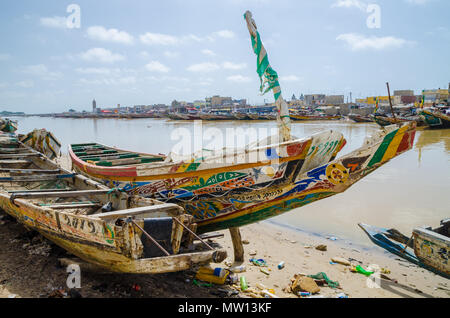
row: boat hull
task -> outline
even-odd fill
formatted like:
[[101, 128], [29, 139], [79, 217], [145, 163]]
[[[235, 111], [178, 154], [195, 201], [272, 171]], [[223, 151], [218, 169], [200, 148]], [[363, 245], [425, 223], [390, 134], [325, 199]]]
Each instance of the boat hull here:
[[433, 129], [446, 129], [450, 128], [450, 116], [444, 114], [436, 111], [426, 110], [422, 110], [421, 115], [428, 126]]
[[[448, 279], [450, 279], [450, 264], [448, 261], [448, 255], [450, 251], [450, 238], [430, 230], [423, 228], [415, 228], [410, 239], [394, 229], [388, 229], [365, 224], [359, 223], [359, 227], [365, 232], [373, 243], [386, 250], [410, 262]], [[409, 250], [412, 246], [414, 254]], [[400, 235], [402, 239], [398, 239]]]
[[291, 120], [298, 121], [305, 121], [324, 120], [337, 120], [341, 119], [341, 117], [340, 115], [332, 116], [321, 116], [303, 115], [297, 115], [291, 114], [290, 116]]
[[[392, 126], [384, 132], [378, 132], [371, 144], [367, 144], [336, 162], [335, 157], [345, 143], [343, 137], [330, 139], [331, 135], [314, 140], [311, 145], [307, 142], [292, 144], [291, 151], [297, 149], [296, 155], [241, 169], [236, 164], [227, 168], [223, 167], [206, 174], [199, 169], [181, 178], [174, 174], [155, 180], [156, 176], [147, 180], [143, 177], [133, 183], [110, 170], [107, 177], [100, 174], [101, 170], [82, 162], [70, 151], [74, 166], [80, 173], [89, 174], [93, 177], [101, 179], [110, 186], [124, 186], [130, 193], [137, 194], [180, 205], [197, 220], [199, 233], [241, 226], [270, 218], [299, 207], [344, 191], [354, 183], [392, 158], [411, 148], [415, 134], [415, 123], [410, 123], [400, 127]], [[283, 153], [282, 148], [269, 153]], [[189, 169], [189, 164], [183, 169]]]

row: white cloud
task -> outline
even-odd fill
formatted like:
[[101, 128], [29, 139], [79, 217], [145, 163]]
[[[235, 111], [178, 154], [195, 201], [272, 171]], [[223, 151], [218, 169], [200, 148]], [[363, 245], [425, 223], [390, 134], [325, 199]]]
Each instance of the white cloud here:
[[164, 34], [154, 33], [147, 32], [139, 37], [142, 43], [149, 45], [176, 45], [180, 43], [180, 39], [178, 37]]
[[67, 18], [65, 17], [56, 16], [52, 17], [46, 17], [40, 18], [40, 24], [47, 27], [65, 29], [63, 28], [67, 28]]
[[18, 82], [17, 81], [16, 85], [23, 88], [29, 88], [34, 87], [34, 82], [31, 80], [26, 80]]
[[87, 29], [87, 35], [90, 39], [102, 41], [107, 42], [111, 42], [125, 44], [133, 44], [134, 40], [133, 36], [124, 31], [120, 31], [116, 29], [112, 28], [113, 29], [107, 29], [102, 26], [92, 26]]
[[359, 0], [339, 0], [337, 1], [330, 6], [333, 7], [339, 7], [350, 8], [354, 7], [359, 9], [365, 11], [367, 7], [367, 4]]
[[136, 82], [136, 78], [132, 76], [127, 76], [129, 77], [110, 78], [92, 79], [88, 79], [82, 78], [78, 81], [82, 84], [89, 85], [118, 85], [135, 84]]
[[140, 41], [144, 44], [150, 45], [173, 46], [195, 42], [199, 43], [206, 42], [214, 42], [218, 37], [228, 39], [232, 38], [235, 36], [233, 32], [228, 30], [221, 30], [210, 34], [205, 36], [200, 36], [192, 34], [181, 36], [177, 36], [165, 34], [147, 32], [139, 36]]
[[410, 4], [417, 5], [424, 5], [430, 2], [432, 0], [406, 0], [404, 1]]
[[370, 49], [381, 50], [393, 48], [400, 48], [411, 42], [400, 38], [392, 37], [394, 36], [378, 37], [374, 36], [368, 37], [360, 34], [352, 33], [348, 33], [339, 35], [336, 39], [341, 40], [345, 42], [349, 45], [351, 49], [355, 51], [360, 50]]
[[211, 50], [207, 49], [205, 49], [201, 51], [202, 54], [210, 56], [216, 56], [216, 53]]
[[62, 73], [49, 71], [47, 67], [43, 64], [40, 64], [36, 65], [32, 65], [26, 66], [21, 69], [23, 73], [30, 75], [36, 76], [42, 78], [43, 80], [47, 80], [51, 81], [52, 80], [56, 80], [62, 77]]
[[219, 64], [206, 62], [207, 63], [201, 63], [192, 65], [187, 68], [188, 71], [195, 72], [211, 72], [220, 69], [220, 66], [218, 65]]
[[168, 51], [166, 51], [162, 54], [165, 54], [163, 55], [169, 58], [176, 58], [180, 56], [180, 53], [178, 52]]
[[106, 49], [102, 48], [92, 48], [85, 52], [80, 55], [83, 60], [90, 61], [106, 63], [113, 63], [119, 61], [125, 60], [125, 57], [122, 55], [113, 53], [110, 51]]
[[10, 59], [12, 57], [8, 54], [0, 54], [0, 61], [5, 61]]
[[224, 38], [231, 39], [229, 38], [234, 38], [235, 34], [232, 31], [228, 30], [223, 30], [213, 33], [213, 35]]
[[300, 81], [301, 79], [300, 77], [293, 75], [289, 75], [285, 76], [281, 76], [280, 79], [281, 81], [288, 82], [293, 82]]
[[223, 68], [226, 69], [235, 70], [239, 70], [247, 67], [247, 65], [246, 63], [242, 63], [238, 64], [230, 62], [224, 62], [222, 65]]
[[228, 77], [227, 76], [227, 80], [233, 82], [240, 83], [244, 83], [251, 82], [251, 78], [240, 75], [233, 75]]
[[77, 71], [75, 72], [82, 74], [88, 74], [105, 75], [109, 75], [114, 71], [108, 68], [78, 68], [74, 70]]
[[157, 61], [152, 61], [146, 65], [146, 69], [152, 72], [168, 73], [170, 70], [171, 69]]

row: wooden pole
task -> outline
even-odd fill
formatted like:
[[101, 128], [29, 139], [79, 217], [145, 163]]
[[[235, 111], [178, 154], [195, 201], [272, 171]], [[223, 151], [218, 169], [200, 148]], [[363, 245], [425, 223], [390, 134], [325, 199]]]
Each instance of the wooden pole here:
[[395, 114], [394, 112], [392, 103], [390, 93], [390, 89], [388, 81], [386, 84], [387, 86], [389, 101], [392, 114], [394, 119], [396, 119]]
[[233, 244], [234, 254], [234, 261], [237, 262], [243, 262], [244, 260], [244, 250], [241, 237], [240, 231], [238, 227], [231, 227], [229, 229], [231, 236]]

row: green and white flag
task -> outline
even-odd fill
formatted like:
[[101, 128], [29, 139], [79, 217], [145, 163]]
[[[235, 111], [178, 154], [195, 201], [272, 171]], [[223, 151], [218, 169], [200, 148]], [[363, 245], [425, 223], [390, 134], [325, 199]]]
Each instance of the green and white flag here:
[[272, 69], [269, 63], [267, 53], [263, 45], [258, 31], [255, 22], [252, 18], [251, 12], [247, 11], [244, 15], [251, 38], [252, 46], [254, 51], [257, 56], [257, 72], [260, 78], [260, 90], [263, 95], [272, 89], [273, 92], [276, 106], [278, 110], [277, 118], [280, 137], [283, 142], [291, 140], [290, 127], [290, 119], [289, 110], [287, 104], [282, 97], [281, 92], [281, 88], [278, 79], [278, 75], [276, 71]]

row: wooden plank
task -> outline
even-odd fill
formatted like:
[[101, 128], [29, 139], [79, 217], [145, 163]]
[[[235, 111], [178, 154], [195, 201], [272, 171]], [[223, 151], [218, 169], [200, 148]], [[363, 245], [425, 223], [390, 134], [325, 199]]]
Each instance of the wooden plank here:
[[113, 190], [89, 190], [67, 191], [59, 191], [55, 188], [55, 192], [45, 192], [46, 190], [41, 191], [43, 192], [28, 192], [30, 193], [22, 192], [18, 192], [14, 193], [14, 198], [23, 198], [30, 199], [35, 198], [50, 197], [54, 198], [55, 197], [62, 198], [73, 197], [93, 195], [101, 195], [110, 193], [113, 193]]
[[0, 160], [0, 165], [3, 164], [7, 165], [12, 164], [10, 165], [15, 164], [24, 164], [31, 163], [30, 161], [24, 160]]
[[117, 211], [101, 213], [92, 215], [92, 217], [103, 219], [107, 219], [123, 217], [137, 215], [145, 213], [160, 212], [164, 212], [164, 210], [175, 210], [179, 211], [182, 209], [178, 205], [170, 203], [162, 203], [164, 204], [159, 204], [151, 206], [133, 208]]
[[20, 173], [58, 173], [62, 171], [59, 169], [46, 170], [36, 169], [27, 169], [9, 168], [0, 168], [0, 172]]
[[43, 205], [39, 204], [39, 206], [54, 209], [68, 209], [85, 208], [96, 207], [100, 207], [103, 205], [100, 203], [81, 203], [77, 204], [71, 203], [66, 204], [63, 203], [59, 204], [51, 204], [47, 205], [45, 204]]
[[32, 182], [45, 181], [58, 180], [63, 179], [72, 178], [76, 176], [76, 174], [62, 174], [58, 175], [44, 175], [38, 176], [40, 175], [34, 176], [22, 176], [4, 177], [0, 177], [0, 182]]
[[242, 241], [240, 231], [238, 227], [231, 227], [233, 228], [229, 228], [232, 240], [234, 252], [234, 261], [237, 262], [243, 262], [244, 260], [244, 250]]
[[54, 191], [57, 192], [70, 191], [74, 190], [70, 188], [63, 188], [61, 189], [46, 189], [28, 190], [16, 190], [8, 191], [9, 194], [13, 194], [20, 193], [24, 194], [29, 193], [46, 193], [48, 194]]
[[0, 154], [0, 159], [8, 159], [19, 158], [30, 157], [37, 156], [41, 156], [41, 154], [39, 153], [25, 153], [21, 154]]

